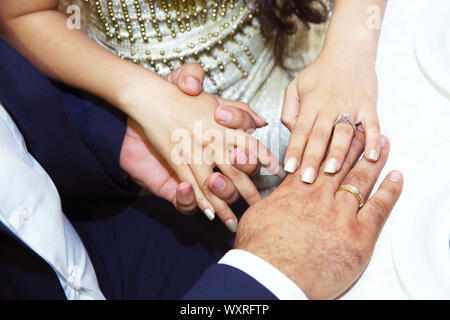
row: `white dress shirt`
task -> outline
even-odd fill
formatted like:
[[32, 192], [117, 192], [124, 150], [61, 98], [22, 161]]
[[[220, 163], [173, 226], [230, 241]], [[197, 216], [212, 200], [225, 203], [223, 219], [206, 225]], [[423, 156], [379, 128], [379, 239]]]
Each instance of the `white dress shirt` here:
[[36, 160], [28, 153], [22, 135], [7, 112], [0, 103], [0, 221], [13, 233], [50, 265], [56, 274], [65, 293], [67, 298], [73, 300], [96, 299], [105, 299], [99, 288], [95, 272], [87, 252], [81, 240], [71, 224], [62, 212], [59, 195], [51, 179]]
[[[27, 151], [22, 135], [7, 112], [0, 103], [0, 221], [13, 233], [50, 265], [56, 274], [68, 299], [73, 300], [96, 299], [101, 300], [105, 299], [99, 287], [95, 271], [88, 254], [82, 242], [77, 233], [62, 211], [59, 195], [56, 188], [51, 179], [41, 166]], [[219, 263], [227, 264], [241, 270], [254, 278], [280, 299], [307, 299], [301, 290], [287, 277], [268, 263], [252, 254], [241, 250], [231, 250], [221, 259]]]

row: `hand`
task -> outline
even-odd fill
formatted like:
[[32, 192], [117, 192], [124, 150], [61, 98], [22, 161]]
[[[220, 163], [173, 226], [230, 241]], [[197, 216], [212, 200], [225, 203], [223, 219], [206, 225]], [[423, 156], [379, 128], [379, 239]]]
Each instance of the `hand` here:
[[[140, 126], [134, 120], [129, 119], [121, 154], [121, 166], [135, 181], [147, 190], [160, 197], [172, 202], [179, 211], [184, 214], [189, 214], [195, 211], [196, 205], [193, 189], [189, 183], [179, 183], [175, 175], [168, 165], [159, 155], [146, 138]], [[222, 105], [229, 105], [217, 109], [215, 115], [217, 122], [232, 128], [256, 128], [267, 124], [260, 118], [245, 104], [219, 99]], [[198, 64], [186, 64], [168, 75], [165, 79], [177, 85], [179, 89], [187, 94], [195, 96], [201, 94], [204, 71]], [[232, 203], [238, 199], [238, 192], [229, 179], [216, 171], [208, 181], [208, 187], [214, 195], [228, 203]], [[249, 155], [245, 150], [237, 148], [231, 153], [231, 161], [237, 169], [251, 176], [259, 173], [259, 164], [254, 161], [249, 164]], [[231, 113], [230, 121], [225, 122], [218, 119], [224, 108]], [[233, 231], [237, 227], [228, 225]]]
[[322, 52], [316, 61], [299, 73], [286, 89], [281, 122], [292, 132], [285, 158], [285, 171], [294, 172], [300, 167], [303, 182], [313, 183], [328, 146], [331, 140], [327, 157], [326, 172], [335, 173], [340, 170], [350, 146], [354, 134], [351, 126], [344, 124], [337, 124], [333, 130], [334, 123], [338, 117], [344, 113], [348, 113], [356, 124], [361, 123], [366, 136], [365, 157], [368, 161], [378, 161], [380, 149], [380, 129], [376, 109], [378, 86], [374, 64], [366, 61], [357, 54], [349, 54], [348, 50], [328, 49]]
[[358, 131], [339, 173], [332, 175], [323, 172], [323, 164], [315, 185], [300, 183], [299, 173], [288, 176], [282, 184], [269, 196], [248, 209], [241, 219], [234, 248], [249, 251], [270, 263], [295, 282], [310, 299], [330, 299], [339, 296], [355, 282], [365, 268], [372, 254], [378, 236], [401, 192], [403, 181], [401, 173], [397, 171], [391, 172], [383, 182], [378, 190], [358, 212], [359, 203], [352, 193], [344, 191], [336, 192], [341, 184], [349, 184], [358, 188], [367, 200], [388, 157], [389, 144], [386, 138], [382, 136], [380, 159], [377, 163], [370, 162], [363, 158], [353, 166], [362, 153], [364, 141], [363, 134]]

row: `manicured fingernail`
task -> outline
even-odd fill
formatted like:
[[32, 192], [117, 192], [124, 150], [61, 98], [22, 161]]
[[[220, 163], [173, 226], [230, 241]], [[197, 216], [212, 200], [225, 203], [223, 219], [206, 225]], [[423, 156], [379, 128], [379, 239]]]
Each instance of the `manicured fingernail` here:
[[339, 163], [338, 162], [335, 158], [330, 158], [327, 162], [324, 171], [327, 173], [333, 174], [336, 173], [338, 166]]
[[198, 91], [202, 89], [202, 87], [199, 81], [196, 79], [192, 77], [187, 77], [185, 81], [186, 81], [186, 85], [189, 89], [193, 90]]
[[402, 180], [402, 176], [401, 172], [397, 171], [394, 171], [390, 174], [389, 179], [390, 181], [395, 182], [400, 182]]
[[287, 172], [292, 173], [296, 171], [298, 164], [298, 160], [296, 158], [292, 157], [286, 161], [284, 169]]
[[228, 110], [227, 110], [222, 107], [218, 112], [217, 115], [218, 120], [222, 122], [227, 123], [232, 120], [232, 113]]
[[238, 164], [246, 164], [248, 160], [246, 153], [242, 150], [238, 150], [235, 157], [235, 163]]
[[185, 197], [189, 196], [193, 191], [192, 187], [190, 186], [182, 189], [181, 188], [181, 192], [180, 190], [182, 196]]
[[238, 222], [236, 220], [232, 219], [228, 220], [225, 223], [226, 226], [231, 232], [236, 233], [238, 228]]
[[215, 217], [215, 214], [212, 209], [206, 208], [208, 209], [205, 209], [204, 213], [211, 222]]
[[378, 152], [376, 150], [372, 149], [370, 151], [369, 149], [368, 158], [369, 159], [375, 161], [379, 160], [378, 159]]
[[315, 176], [315, 169], [310, 167], [306, 168], [302, 171], [301, 179], [303, 182], [310, 183], [310, 184], [314, 182]]
[[360, 125], [356, 125], [358, 126], [356, 127], [358, 131], [363, 132], [364, 132], [362, 124], [358, 124]]
[[213, 188], [220, 191], [224, 189], [226, 185], [226, 181], [221, 177], [219, 176], [218, 175], [213, 184]]
[[268, 125], [268, 121], [266, 119], [259, 115], [256, 116], [264, 123], [264, 126]]
[[381, 148], [385, 147], [388, 141], [388, 140], [385, 136], [381, 136], [380, 140], [380, 144]]

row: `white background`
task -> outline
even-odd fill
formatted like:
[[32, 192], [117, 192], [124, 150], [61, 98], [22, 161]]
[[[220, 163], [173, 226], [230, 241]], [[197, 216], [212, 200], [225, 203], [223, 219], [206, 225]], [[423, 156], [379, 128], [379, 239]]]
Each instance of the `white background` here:
[[[406, 176], [403, 194], [387, 223], [381, 235], [370, 264], [361, 278], [342, 298], [347, 299], [393, 299], [426, 298], [433, 297], [428, 295], [422, 296], [417, 293], [417, 283], [413, 285], [412, 276], [420, 280], [423, 275], [415, 270], [413, 263], [420, 251], [414, 243], [405, 250], [403, 258], [409, 257], [412, 264], [408, 274], [402, 274], [394, 262], [393, 251], [395, 240], [410, 237], [413, 230], [420, 239], [428, 239], [424, 228], [411, 229], [411, 222], [419, 222], [433, 216], [433, 210], [437, 210], [442, 202], [450, 203], [450, 100], [438, 92], [425, 77], [416, 60], [414, 48], [414, 39], [415, 27], [425, 9], [436, 4], [436, 0], [389, 0], [383, 24], [377, 66], [379, 81], [379, 93], [378, 108], [383, 134], [387, 136], [392, 143], [390, 158], [382, 174], [382, 178], [393, 169], [399, 169]], [[431, 290], [424, 284], [423, 291]], [[450, 28], [450, 16], [446, 27]], [[450, 291], [446, 297], [450, 299]], [[435, 5], [434, 10], [439, 10]]]

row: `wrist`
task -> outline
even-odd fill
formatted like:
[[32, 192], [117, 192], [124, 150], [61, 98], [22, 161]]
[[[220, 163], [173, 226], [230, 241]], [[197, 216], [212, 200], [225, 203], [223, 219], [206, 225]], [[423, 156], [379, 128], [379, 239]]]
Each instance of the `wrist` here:
[[139, 124], [144, 127], [144, 120], [150, 116], [154, 117], [154, 113], [166, 109], [161, 107], [173, 104], [173, 100], [180, 96], [180, 92], [177, 87], [152, 72], [140, 67], [139, 69], [123, 78], [120, 87], [117, 91], [116, 95], [118, 107]]

